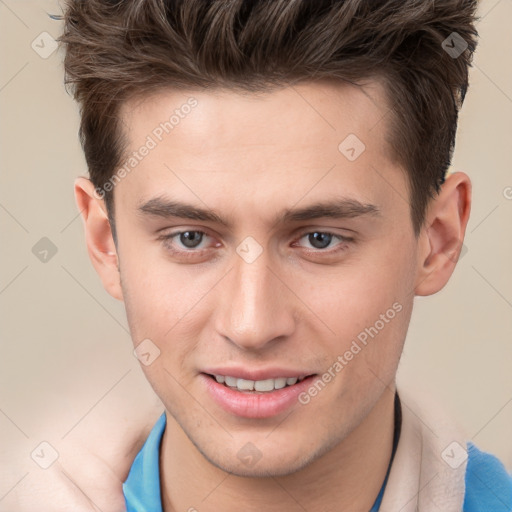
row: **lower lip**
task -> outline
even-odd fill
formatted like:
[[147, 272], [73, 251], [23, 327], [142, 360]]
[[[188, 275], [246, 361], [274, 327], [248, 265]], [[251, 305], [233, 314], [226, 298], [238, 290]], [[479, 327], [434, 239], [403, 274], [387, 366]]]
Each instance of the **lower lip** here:
[[278, 390], [262, 393], [256, 393], [237, 391], [217, 382], [214, 378], [206, 374], [202, 373], [200, 377], [212, 399], [227, 412], [240, 417], [251, 418], [269, 418], [285, 411], [298, 402], [298, 396], [310, 386], [311, 382], [315, 375], [310, 376], [301, 381], [291, 386], [287, 386]]

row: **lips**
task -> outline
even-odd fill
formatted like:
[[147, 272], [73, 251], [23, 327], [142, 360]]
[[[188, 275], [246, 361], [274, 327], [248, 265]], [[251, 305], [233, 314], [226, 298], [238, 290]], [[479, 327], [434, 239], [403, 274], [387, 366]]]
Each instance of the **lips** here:
[[[210, 398], [226, 412], [232, 415], [244, 418], [268, 418], [279, 414], [297, 404], [299, 395], [309, 387], [316, 374], [305, 374], [301, 371], [286, 369], [270, 369], [259, 371], [249, 371], [240, 369], [217, 368], [202, 372], [199, 376], [203, 386]], [[284, 379], [286, 383], [283, 387], [279, 387]], [[232, 387], [228, 384], [237, 384]]]

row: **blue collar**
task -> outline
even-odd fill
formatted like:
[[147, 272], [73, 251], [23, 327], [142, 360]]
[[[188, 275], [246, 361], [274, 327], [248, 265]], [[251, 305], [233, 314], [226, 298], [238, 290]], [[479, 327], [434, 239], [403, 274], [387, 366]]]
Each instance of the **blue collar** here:
[[129, 474], [126, 480], [123, 484], [123, 491], [127, 508], [127, 512], [145, 512], [149, 510], [152, 512], [162, 512], [159, 466], [159, 456], [161, 439], [166, 425], [166, 416], [164, 412], [159, 418], [150, 433], [143, 446], [133, 461]]

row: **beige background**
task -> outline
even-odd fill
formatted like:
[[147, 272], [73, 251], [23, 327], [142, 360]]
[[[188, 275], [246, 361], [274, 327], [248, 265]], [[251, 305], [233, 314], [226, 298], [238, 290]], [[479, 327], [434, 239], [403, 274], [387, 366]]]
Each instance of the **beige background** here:
[[[141, 414], [148, 402], [157, 403], [134, 357], [123, 307], [104, 291], [86, 253], [82, 226], [73, 197], [73, 180], [87, 173], [77, 137], [78, 115], [76, 106], [64, 90], [60, 52], [43, 60], [30, 45], [44, 31], [58, 38], [61, 23], [48, 18], [47, 12], [58, 13], [57, 2], [0, 0], [1, 67], [0, 71], [1, 151], [0, 223], [3, 237], [0, 272], [1, 339], [0, 374], [0, 459], [23, 461], [0, 480], [0, 500], [22, 481], [29, 482], [40, 470], [28, 455], [44, 439], [57, 449], [68, 435], [85, 436], [119, 403], [126, 404], [124, 415]], [[480, 43], [471, 72], [471, 84], [461, 116], [452, 171], [462, 170], [470, 176], [474, 185], [472, 214], [465, 243], [467, 250], [448, 285], [436, 296], [416, 299], [416, 306], [399, 372], [399, 384], [427, 389], [459, 420], [478, 447], [496, 454], [512, 472], [512, 235], [512, 181], [512, 30], [512, 1], [484, 0], [480, 7]], [[46, 264], [38, 261], [31, 249], [42, 237], [48, 237], [59, 250]]]

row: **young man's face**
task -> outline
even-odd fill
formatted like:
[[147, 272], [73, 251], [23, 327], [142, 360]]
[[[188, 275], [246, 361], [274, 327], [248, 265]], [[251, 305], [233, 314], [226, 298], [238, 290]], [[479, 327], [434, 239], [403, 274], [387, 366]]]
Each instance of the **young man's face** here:
[[[124, 300], [134, 345], [144, 342], [141, 360], [145, 374], [169, 412], [195, 446], [211, 463], [227, 471], [244, 475], [289, 474], [316, 459], [351, 434], [379, 404], [387, 385], [392, 387], [410, 318], [413, 298], [420, 279], [418, 256], [420, 245], [413, 232], [406, 175], [390, 158], [386, 138], [390, 113], [379, 84], [365, 88], [371, 99], [356, 87], [317, 83], [297, 85], [268, 93], [240, 95], [232, 91], [169, 91], [123, 106], [122, 117], [129, 144], [128, 155], [138, 150], [140, 160], [115, 188], [115, 211], [122, 288], [111, 292]], [[211, 374], [260, 379], [313, 376], [279, 391], [251, 393], [231, 390], [213, 380]], [[163, 215], [166, 201], [215, 213], [217, 220]], [[293, 212], [325, 204], [339, 207], [339, 215], [293, 216]], [[178, 109], [169, 134], [160, 126]], [[244, 455], [262, 457], [254, 464], [244, 463]], [[261, 390], [276, 383], [263, 382]]]

